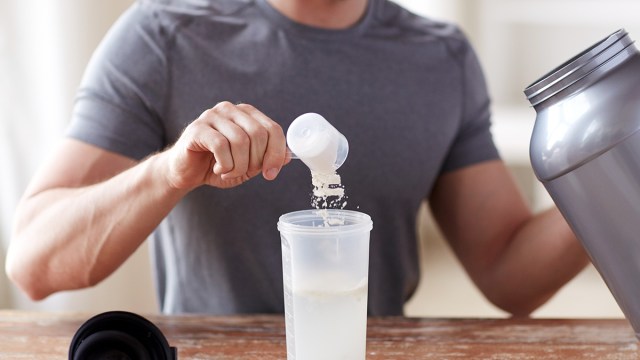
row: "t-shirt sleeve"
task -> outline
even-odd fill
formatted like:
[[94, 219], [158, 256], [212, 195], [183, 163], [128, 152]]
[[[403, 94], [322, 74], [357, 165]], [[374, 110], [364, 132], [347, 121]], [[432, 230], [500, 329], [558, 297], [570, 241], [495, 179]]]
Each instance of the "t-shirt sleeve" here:
[[161, 117], [167, 79], [166, 60], [164, 48], [163, 31], [158, 23], [153, 21], [152, 11], [143, 9], [143, 5], [137, 3], [125, 12], [109, 31], [94, 53], [88, 65], [77, 93], [70, 124], [66, 132], [66, 136], [136, 159], [140, 159], [166, 146], [165, 133]]
[[443, 165], [442, 172], [447, 172], [488, 160], [499, 159], [499, 154], [494, 143], [490, 129], [491, 125], [490, 99], [482, 69], [476, 55], [468, 41], [461, 35], [462, 39], [461, 46], [456, 52], [460, 62], [462, 75], [461, 110], [460, 127]]

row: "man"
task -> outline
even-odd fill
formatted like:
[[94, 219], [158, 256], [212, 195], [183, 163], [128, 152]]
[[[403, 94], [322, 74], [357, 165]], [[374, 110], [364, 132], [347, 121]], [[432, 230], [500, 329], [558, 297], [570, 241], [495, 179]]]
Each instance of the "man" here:
[[166, 313], [203, 312], [218, 314], [283, 311], [280, 249], [276, 223], [280, 214], [309, 207], [310, 174], [300, 162], [289, 163], [283, 131], [298, 114], [315, 111], [325, 116], [350, 142], [350, 155], [340, 171], [351, 206], [372, 216], [369, 292], [370, 315], [397, 315], [416, 287], [419, 275], [414, 223], [420, 202], [427, 197], [438, 224], [472, 279], [492, 303], [515, 315], [525, 315], [537, 308], [586, 265], [587, 257], [556, 209], [533, 216], [526, 207], [491, 140], [488, 96], [478, 61], [464, 36], [453, 26], [420, 18], [385, 0], [224, 0], [204, 2], [140, 1], [119, 20], [94, 55], [79, 92], [67, 138], [33, 180], [19, 206], [14, 236], [7, 259], [8, 276], [35, 300], [57, 291], [92, 286], [111, 274], [150, 234], [160, 306]]

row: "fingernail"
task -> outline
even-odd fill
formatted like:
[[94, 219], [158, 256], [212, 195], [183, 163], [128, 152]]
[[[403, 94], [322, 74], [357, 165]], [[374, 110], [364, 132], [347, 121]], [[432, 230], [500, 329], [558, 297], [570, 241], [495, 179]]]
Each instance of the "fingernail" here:
[[280, 171], [276, 168], [273, 168], [269, 169], [265, 172], [265, 176], [268, 180], [272, 180], [275, 179], [279, 172]]

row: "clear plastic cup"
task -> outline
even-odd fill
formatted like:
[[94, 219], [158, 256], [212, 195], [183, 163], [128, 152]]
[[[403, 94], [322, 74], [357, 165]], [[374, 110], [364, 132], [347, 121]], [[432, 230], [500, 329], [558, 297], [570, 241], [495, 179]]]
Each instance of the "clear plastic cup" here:
[[316, 113], [306, 113], [296, 118], [288, 128], [286, 137], [288, 146], [292, 153], [292, 158], [297, 158], [301, 160], [313, 171], [323, 173], [333, 173], [344, 163], [347, 157], [349, 149], [348, 142], [345, 136], [342, 134], [322, 116]]
[[371, 217], [363, 213], [347, 210], [328, 209], [324, 210], [306, 210], [289, 213], [281, 216], [278, 223], [282, 247], [286, 329], [287, 360], [366, 359], [366, 337], [369, 247], [369, 234], [372, 227]]

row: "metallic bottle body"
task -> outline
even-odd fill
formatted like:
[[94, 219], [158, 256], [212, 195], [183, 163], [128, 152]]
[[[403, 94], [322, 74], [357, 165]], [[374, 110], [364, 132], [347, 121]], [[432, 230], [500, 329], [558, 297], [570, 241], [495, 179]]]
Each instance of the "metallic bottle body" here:
[[606, 283], [640, 340], [640, 131], [640, 54], [626, 33], [621, 30], [582, 53], [525, 90], [537, 113], [530, 149], [531, 162], [537, 177], [541, 181], [587, 251], [593, 263]]

